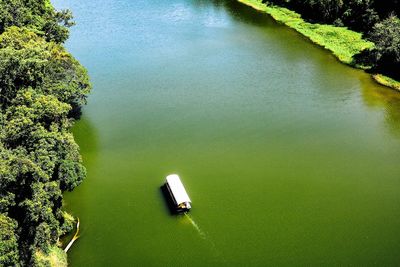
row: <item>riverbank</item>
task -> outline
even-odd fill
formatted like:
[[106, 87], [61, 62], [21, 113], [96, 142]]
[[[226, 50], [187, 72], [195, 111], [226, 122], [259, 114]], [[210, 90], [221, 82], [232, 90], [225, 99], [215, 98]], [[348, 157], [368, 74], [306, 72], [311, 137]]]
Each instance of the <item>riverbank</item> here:
[[[299, 14], [286, 8], [271, 5], [267, 5], [261, 2], [261, 0], [238, 0], [238, 1], [255, 9], [266, 13], [272, 16], [277, 21], [284, 24], [310, 39], [314, 43], [332, 52], [335, 57], [341, 62], [356, 68], [364, 69], [368, 69], [368, 66], [359, 65], [354, 63], [353, 56], [365, 49], [371, 48], [375, 45], [372, 42], [362, 39], [362, 34], [348, 29], [345, 27], [339, 27], [331, 25], [309, 23], [303, 20]], [[396, 90], [400, 91], [400, 82], [381, 74], [375, 74], [371, 76], [378, 83]]]

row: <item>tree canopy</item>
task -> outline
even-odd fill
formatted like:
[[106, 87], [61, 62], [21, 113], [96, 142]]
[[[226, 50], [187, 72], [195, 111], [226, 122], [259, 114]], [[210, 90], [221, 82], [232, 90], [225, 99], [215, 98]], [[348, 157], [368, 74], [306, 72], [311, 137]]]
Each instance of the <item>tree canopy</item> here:
[[72, 55], [67, 52], [61, 44], [68, 36], [68, 27], [72, 25], [70, 11], [56, 11], [47, 0], [0, 0], [0, 266], [39, 266], [44, 263], [35, 256], [48, 253], [51, 247], [56, 245], [58, 238], [71, 228], [71, 222], [62, 210], [62, 191], [71, 190], [82, 182], [86, 174], [77, 145], [70, 130], [76, 115], [74, 111], [86, 103], [86, 98], [90, 90], [89, 78], [86, 71]]
[[48, 41], [54, 41], [58, 43], [61, 43], [67, 40], [69, 34], [68, 27], [73, 25], [71, 12], [67, 10], [58, 11], [53, 8], [49, 0], [0, 0], [0, 33], [5, 31], [9, 27], [13, 26], [22, 27], [29, 27], [34, 32], [40, 36], [44, 37]]
[[369, 35], [369, 39], [375, 43], [375, 47], [370, 53], [370, 57], [373, 62], [374, 66], [381, 72], [388, 74], [395, 78], [400, 79], [400, 19], [394, 16], [391, 16], [386, 19], [374, 25], [372, 30]]

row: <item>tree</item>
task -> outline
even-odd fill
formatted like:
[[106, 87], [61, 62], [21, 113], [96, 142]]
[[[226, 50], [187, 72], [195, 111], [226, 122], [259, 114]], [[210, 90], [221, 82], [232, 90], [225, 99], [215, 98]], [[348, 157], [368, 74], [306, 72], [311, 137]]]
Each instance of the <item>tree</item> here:
[[375, 69], [382, 72], [390, 75], [396, 78], [400, 78], [400, 20], [395, 16], [390, 16], [390, 17], [376, 24], [373, 28], [369, 37], [370, 40], [375, 43], [375, 48], [370, 52], [370, 56], [375, 65]]
[[379, 19], [378, 13], [374, 10], [373, 6], [374, 0], [349, 0], [343, 5], [344, 9], [341, 16], [340, 15], [343, 24], [354, 30], [366, 33], [370, 31], [370, 30]]
[[19, 26], [28, 25], [29, 21], [33, 19], [33, 15], [31, 11], [26, 6], [22, 0], [0, 0], [0, 33], [4, 32], [7, 27], [14, 26]]
[[83, 181], [83, 179], [86, 175], [86, 169], [79, 162], [68, 160], [63, 160], [60, 165], [58, 172], [59, 180], [60, 178], [61, 187], [63, 190], [67, 190], [71, 191], [78, 185]]
[[72, 12], [69, 10], [60, 10], [62, 11], [57, 11], [53, 12], [53, 15], [52, 19], [46, 21], [43, 26], [43, 29], [45, 33], [44, 35], [47, 41], [53, 41], [57, 43], [63, 43], [66, 39], [67, 41], [69, 34], [69, 30], [67, 29], [75, 24], [72, 20], [73, 16], [72, 17]]
[[18, 249], [18, 245], [17, 243], [18, 237], [15, 231], [17, 227], [17, 223], [13, 219], [9, 218], [6, 214], [0, 212], [0, 266], [20, 266]]
[[76, 108], [86, 103], [86, 97], [90, 90], [90, 84], [86, 70], [60, 45], [51, 42], [47, 42], [33, 32], [27, 29], [22, 29], [14, 26], [7, 29], [0, 37], [0, 70], [0, 103], [6, 108], [20, 90], [27, 87], [31, 87], [44, 94], [56, 96], [58, 100], [70, 104], [72, 108]]
[[400, 15], [400, 0], [384, 0], [386, 1], [375, 0], [373, 4], [374, 8], [378, 13], [381, 18], [384, 19], [388, 17], [392, 14], [396, 15], [398, 18]]
[[46, 255], [53, 251], [59, 237], [72, 228], [72, 218], [67, 219], [62, 209], [62, 191], [71, 190], [80, 183], [86, 175], [86, 171], [82, 164], [79, 149], [70, 131], [74, 119], [71, 115], [86, 102], [86, 97], [90, 90], [90, 84], [86, 70], [59, 43], [64, 42], [68, 35], [68, 29], [72, 24], [70, 11], [55, 11], [49, 0], [0, 0], [0, 217], [0, 266], [16, 266], [23, 265], [36, 266], [46, 262], [39, 255]]
[[48, 41], [53, 41], [57, 43], [63, 43], [68, 38], [69, 34], [68, 28], [75, 24], [72, 20], [72, 13], [68, 10], [56, 11], [48, 0], [0, 0], [0, 33], [4, 32], [7, 28], [12, 26], [23, 27], [27, 27], [37, 34], [44, 37]]

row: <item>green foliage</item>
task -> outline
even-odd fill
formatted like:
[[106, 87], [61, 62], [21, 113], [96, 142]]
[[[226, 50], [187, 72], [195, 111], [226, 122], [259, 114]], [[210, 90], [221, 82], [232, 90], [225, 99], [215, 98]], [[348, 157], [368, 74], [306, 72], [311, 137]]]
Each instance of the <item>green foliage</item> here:
[[82, 164], [78, 146], [70, 131], [74, 118], [74, 111], [86, 103], [86, 97], [90, 90], [90, 84], [86, 70], [59, 43], [67, 38], [72, 16], [69, 11], [56, 12], [48, 0], [0, 0], [0, 219], [0, 266], [16, 266], [20, 265], [49, 266], [56, 264], [66, 265], [65, 254], [60, 252], [55, 246], [60, 236], [72, 228], [72, 221], [62, 210], [62, 191], [71, 190], [83, 181], [86, 171]]
[[70, 232], [74, 229], [75, 222], [75, 218], [67, 212], [63, 211], [64, 212], [61, 212], [63, 219], [63, 220], [62, 224], [60, 228], [61, 234], [62, 235], [66, 234]]
[[78, 162], [69, 160], [63, 160], [60, 165], [59, 167], [58, 174], [59, 180], [60, 178], [61, 187], [63, 190], [67, 190], [71, 191], [72, 190], [78, 185], [82, 182], [83, 179], [86, 175], [86, 171], [84, 167]]
[[373, 77], [377, 82], [383, 85], [390, 87], [399, 91], [400, 91], [400, 82], [397, 81], [387, 76], [380, 74], [377, 74], [373, 75]]
[[386, 18], [391, 11], [395, 13], [400, 11], [399, 4], [399, 0], [377, 1], [379, 0], [263, 0], [263, 2], [270, 3], [286, 7], [294, 10], [302, 15], [305, 19], [314, 23], [321, 23], [334, 24], [338, 26], [346, 26], [354, 30], [366, 33], [381, 19]]
[[34, 260], [35, 266], [40, 267], [67, 267], [67, 256], [65, 252], [59, 248], [55, 246], [53, 246], [49, 249], [49, 253], [43, 253], [43, 252], [39, 250], [35, 251], [34, 256]]
[[390, 17], [376, 24], [373, 28], [368, 38], [375, 43], [375, 48], [371, 50], [370, 57], [376, 69], [384, 73], [391, 75], [396, 78], [400, 78], [400, 20], [395, 16], [390, 16]]
[[373, 7], [374, 0], [352, 0], [344, 2], [341, 12], [338, 12], [337, 17], [338, 19], [342, 18], [343, 24], [349, 27], [354, 30], [364, 32], [368, 32], [375, 23], [379, 21], [379, 16]]
[[45, 40], [29, 30], [15, 27], [9, 27], [0, 37], [0, 102], [5, 108], [16, 95], [18, 91], [26, 87], [32, 87], [36, 90], [42, 93], [56, 96], [60, 101], [65, 102], [76, 108], [84, 104], [86, 100], [86, 96], [89, 92], [90, 88], [87, 72], [70, 54], [66, 52], [62, 46]]
[[71, 12], [68, 10], [57, 11], [53, 8], [48, 0], [0, 0], [0, 33], [4, 32], [7, 28], [12, 26], [23, 27], [28, 27], [33, 31], [43, 37], [48, 41], [54, 41], [58, 43], [62, 43], [67, 39], [69, 34], [68, 27], [73, 25]]
[[45, 35], [46, 40], [61, 43], [68, 39], [69, 33], [69, 32], [68, 28], [74, 25], [74, 22], [72, 22], [72, 17], [73, 19], [72, 12], [69, 10], [61, 10], [63, 11], [55, 12], [53, 15], [52, 19], [46, 21], [43, 26], [43, 30], [45, 33], [44, 37]]
[[0, 213], [0, 266], [20, 266], [19, 260], [18, 247], [17, 241], [18, 237], [15, 232], [17, 225], [15, 221], [7, 216], [6, 214]]

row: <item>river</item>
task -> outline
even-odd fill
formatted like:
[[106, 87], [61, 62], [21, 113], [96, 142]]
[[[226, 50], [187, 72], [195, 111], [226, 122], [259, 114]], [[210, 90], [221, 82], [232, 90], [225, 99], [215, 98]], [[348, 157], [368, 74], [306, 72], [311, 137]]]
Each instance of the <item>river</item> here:
[[[80, 146], [88, 176], [84, 183], [72, 192], [65, 194], [65, 209], [81, 219], [81, 237], [69, 251], [70, 266], [348, 266], [399, 266], [400, 259], [400, 94], [378, 85], [365, 73], [341, 64], [328, 52], [314, 45], [294, 31], [276, 23], [268, 16], [236, 2], [227, 0], [54, 0], [56, 7], [72, 9], [77, 23], [66, 46], [88, 70], [94, 87], [80, 121], [74, 127], [75, 137]], [[188, 216], [174, 216], [170, 214], [160, 189], [166, 174], [179, 173], [192, 200], [192, 210]]]

